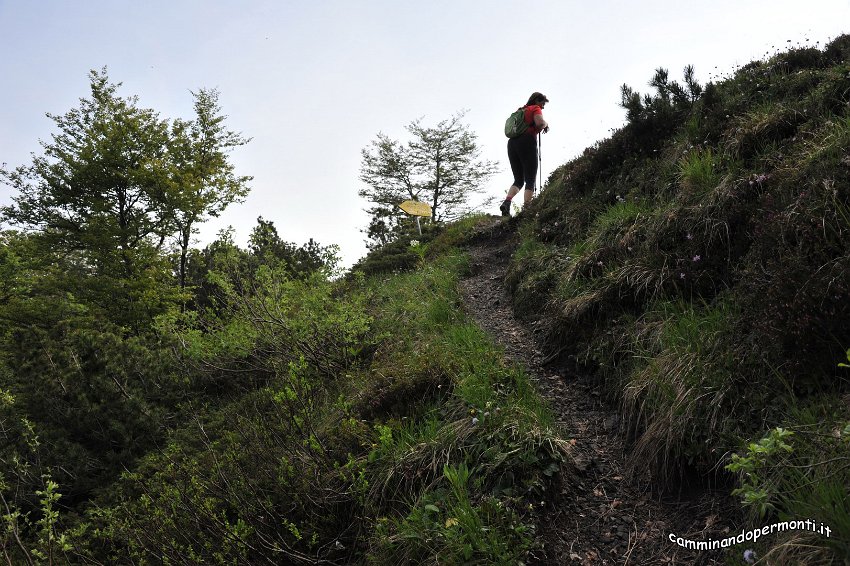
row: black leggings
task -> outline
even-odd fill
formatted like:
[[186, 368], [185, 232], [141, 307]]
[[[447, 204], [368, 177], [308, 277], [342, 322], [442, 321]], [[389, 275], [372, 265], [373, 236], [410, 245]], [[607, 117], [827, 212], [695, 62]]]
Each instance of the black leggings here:
[[513, 185], [521, 189], [524, 184], [526, 190], [534, 191], [536, 178], [538, 169], [538, 150], [536, 137], [527, 133], [525, 133], [517, 137], [509, 139], [507, 145], [509, 161], [514, 178]]

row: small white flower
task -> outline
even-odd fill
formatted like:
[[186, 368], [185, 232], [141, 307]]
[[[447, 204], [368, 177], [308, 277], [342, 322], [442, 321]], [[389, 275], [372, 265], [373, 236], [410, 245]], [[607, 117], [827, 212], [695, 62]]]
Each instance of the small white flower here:
[[420, 242], [417, 240], [411, 240], [410, 242], [410, 246], [418, 246]]
[[697, 262], [701, 260], [701, 256], [699, 255], [695, 255], [692, 260], [693, 262]]
[[475, 424], [476, 426], [479, 421], [479, 419], [475, 417], [473, 417], [471, 422], [472, 422], [473, 427]]
[[746, 549], [743, 554], [743, 558], [748, 564], [752, 564], [755, 563], [756, 557], [755, 552], [750, 549]]

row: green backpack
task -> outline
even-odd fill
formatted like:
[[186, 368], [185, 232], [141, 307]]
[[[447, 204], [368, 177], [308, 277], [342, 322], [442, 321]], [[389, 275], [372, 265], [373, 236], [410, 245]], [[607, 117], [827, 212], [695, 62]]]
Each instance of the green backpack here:
[[530, 125], [524, 121], [525, 111], [526, 107], [521, 107], [510, 115], [505, 124], [505, 135], [509, 138], [514, 138], [518, 137], [526, 132]]

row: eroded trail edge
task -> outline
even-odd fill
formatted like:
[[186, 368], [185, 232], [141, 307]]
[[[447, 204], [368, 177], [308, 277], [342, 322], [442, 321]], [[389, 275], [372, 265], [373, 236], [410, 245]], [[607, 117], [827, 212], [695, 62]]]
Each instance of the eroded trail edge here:
[[539, 510], [539, 534], [544, 546], [531, 557], [534, 564], [709, 564], [722, 563], [718, 552], [697, 552], [684, 549], [668, 540], [671, 533], [688, 540], [702, 541], [726, 537], [732, 531], [724, 522], [720, 501], [705, 492], [696, 495], [660, 498], [652, 495], [648, 481], [626, 475], [626, 456], [618, 409], [603, 400], [597, 384], [567, 367], [545, 364], [545, 354], [538, 348], [534, 323], [527, 325], [516, 319], [503, 283], [510, 259], [518, 240], [512, 221], [493, 219], [478, 226], [469, 247], [471, 275], [460, 282], [460, 288], [469, 316], [504, 349], [507, 361], [521, 366], [527, 371], [539, 392], [549, 403], [566, 437], [575, 440], [575, 464], [578, 481], [564, 487], [561, 493], [550, 495]]

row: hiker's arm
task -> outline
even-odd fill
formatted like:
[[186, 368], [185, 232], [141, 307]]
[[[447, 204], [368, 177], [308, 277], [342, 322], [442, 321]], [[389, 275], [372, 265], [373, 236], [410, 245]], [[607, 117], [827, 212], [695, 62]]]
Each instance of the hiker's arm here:
[[537, 128], [542, 131], [547, 132], [549, 128], [548, 124], [543, 117], [542, 114], [534, 114], [534, 123]]

